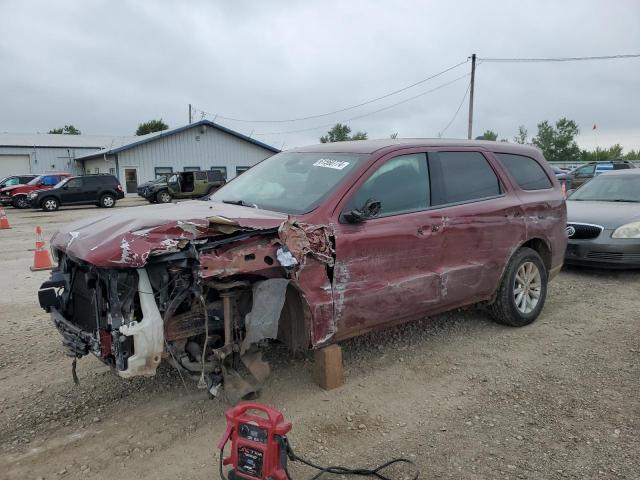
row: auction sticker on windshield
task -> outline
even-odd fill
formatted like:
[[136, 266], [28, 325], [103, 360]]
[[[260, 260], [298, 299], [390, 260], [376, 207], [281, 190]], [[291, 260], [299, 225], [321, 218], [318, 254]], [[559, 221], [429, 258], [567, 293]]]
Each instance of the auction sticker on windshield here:
[[336, 160], [323, 158], [316, 161], [313, 165], [314, 166], [329, 168], [340, 170], [344, 169], [345, 167], [349, 165], [349, 162], [340, 161]]

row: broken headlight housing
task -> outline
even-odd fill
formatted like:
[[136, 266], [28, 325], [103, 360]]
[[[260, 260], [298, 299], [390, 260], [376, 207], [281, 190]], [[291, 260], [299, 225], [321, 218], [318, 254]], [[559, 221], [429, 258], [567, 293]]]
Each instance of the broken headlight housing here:
[[616, 229], [612, 234], [612, 238], [625, 239], [640, 239], [640, 222], [633, 222], [621, 226]]

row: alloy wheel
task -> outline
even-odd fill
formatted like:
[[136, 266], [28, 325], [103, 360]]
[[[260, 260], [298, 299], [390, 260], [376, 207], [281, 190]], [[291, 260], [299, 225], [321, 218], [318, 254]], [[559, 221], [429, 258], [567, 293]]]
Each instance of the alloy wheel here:
[[536, 307], [540, 298], [542, 287], [541, 276], [538, 267], [532, 262], [524, 262], [517, 271], [514, 282], [513, 294], [516, 307], [521, 313], [528, 314], [532, 312]]

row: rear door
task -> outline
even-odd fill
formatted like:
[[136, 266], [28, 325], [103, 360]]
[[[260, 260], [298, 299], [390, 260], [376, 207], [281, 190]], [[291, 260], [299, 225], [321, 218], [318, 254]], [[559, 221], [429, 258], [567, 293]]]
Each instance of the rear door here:
[[519, 198], [509, 189], [505, 188], [507, 179], [500, 178], [499, 167], [492, 155], [466, 149], [429, 151], [429, 169], [431, 181], [431, 192], [432, 214], [436, 214], [441, 219], [442, 255], [439, 272], [441, 285], [441, 308], [449, 309], [483, 300], [493, 294], [501, 277], [502, 272], [515, 247], [524, 239], [524, 216]]
[[[342, 213], [340, 223], [335, 226], [336, 263], [333, 272], [334, 318], [337, 325], [336, 340], [360, 334], [375, 328], [421, 317], [439, 303], [440, 285], [437, 269], [440, 263], [442, 240], [439, 229], [440, 216], [430, 210], [429, 174], [425, 152], [411, 150], [403, 154], [394, 153], [377, 161], [353, 187], [340, 207]], [[381, 210], [378, 216], [359, 223], [346, 223], [344, 214], [354, 209], [360, 209], [370, 199], [381, 202]]]
[[99, 193], [103, 190], [108, 188], [108, 184], [110, 177], [102, 176], [96, 176], [94, 177], [83, 177], [83, 183], [82, 202], [86, 203], [90, 203], [97, 202]]

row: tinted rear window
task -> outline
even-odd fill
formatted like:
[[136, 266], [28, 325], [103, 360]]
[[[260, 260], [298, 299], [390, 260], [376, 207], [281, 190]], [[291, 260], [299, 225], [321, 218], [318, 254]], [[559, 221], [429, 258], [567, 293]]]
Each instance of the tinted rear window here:
[[84, 177], [85, 184], [91, 186], [109, 185], [113, 185], [117, 183], [117, 181], [114, 176], [109, 176], [103, 175], [105, 176], [96, 176]]
[[537, 190], [551, 188], [552, 184], [541, 165], [537, 161], [532, 158], [520, 155], [496, 153], [496, 155], [505, 168], [514, 178], [520, 187], [524, 190]]
[[484, 156], [478, 152], [438, 152], [429, 154], [429, 170], [431, 178], [432, 198], [432, 206], [465, 202], [501, 195], [500, 183], [495, 173]]

